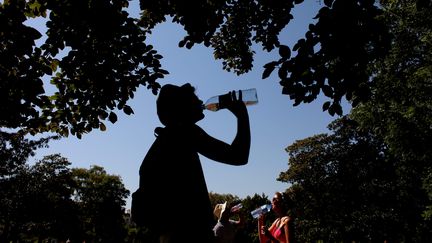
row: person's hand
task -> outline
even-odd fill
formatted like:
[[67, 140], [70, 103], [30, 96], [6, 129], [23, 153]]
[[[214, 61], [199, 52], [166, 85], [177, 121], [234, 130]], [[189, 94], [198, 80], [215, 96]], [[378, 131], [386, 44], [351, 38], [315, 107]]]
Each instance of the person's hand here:
[[259, 214], [258, 221], [261, 225], [265, 222], [264, 221], [265, 215], [264, 214], [261, 214], [260, 216]]
[[260, 228], [263, 235], [264, 233], [263, 229], [265, 229], [264, 222], [265, 217], [264, 214], [261, 214], [258, 218], [258, 225]]
[[229, 95], [231, 98], [229, 102], [227, 102], [227, 109], [231, 111], [236, 117], [244, 116], [247, 115], [247, 111], [246, 106], [244, 103], [242, 99], [242, 92], [243, 91], [239, 90], [239, 98], [236, 97], [236, 95], [235, 91], [233, 91], [229, 92]]
[[261, 229], [260, 230], [262, 235], [267, 235], [268, 233], [268, 231], [265, 226], [261, 226]]

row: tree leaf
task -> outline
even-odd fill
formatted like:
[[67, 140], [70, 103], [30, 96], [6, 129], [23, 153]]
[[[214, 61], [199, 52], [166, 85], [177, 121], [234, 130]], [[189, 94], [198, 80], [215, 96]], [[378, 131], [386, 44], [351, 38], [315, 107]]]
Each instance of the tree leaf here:
[[110, 112], [109, 117], [108, 118], [110, 122], [114, 124], [117, 120], [117, 116], [114, 112]]
[[124, 113], [128, 115], [133, 114], [134, 113], [132, 108], [130, 106], [126, 105], [125, 105], [123, 109]]
[[324, 111], [328, 110], [331, 104], [331, 103], [332, 102], [328, 101], [324, 103], [322, 107], [323, 111]]
[[279, 55], [284, 59], [289, 59], [291, 56], [291, 51], [289, 47], [284, 45], [281, 45], [279, 48]]
[[333, 96], [333, 90], [330, 86], [326, 85], [325, 84], [322, 88], [324, 95], [330, 98], [334, 97]]
[[269, 63], [264, 66], [264, 70], [262, 75], [262, 79], [265, 79], [270, 76], [270, 75], [273, 71], [275, 69], [275, 65], [268, 65], [272, 63]]
[[99, 126], [100, 130], [102, 131], [106, 131], [106, 125], [105, 127], [104, 123], [100, 123]]
[[324, 0], [324, 4], [329, 7], [331, 7], [333, 2], [333, 0]]

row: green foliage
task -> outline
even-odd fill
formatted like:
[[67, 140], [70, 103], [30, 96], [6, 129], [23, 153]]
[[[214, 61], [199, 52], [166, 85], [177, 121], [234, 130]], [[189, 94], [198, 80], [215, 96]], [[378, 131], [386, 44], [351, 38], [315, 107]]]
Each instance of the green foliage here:
[[99, 166], [92, 166], [90, 169], [76, 168], [72, 170], [74, 180], [77, 184], [75, 191], [74, 198], [81, 212], [80, 221], [84, 223], [84, 233], [86, 238], [93, 241], [112, 242], [121, 242], [126, 236], [125, 222], [123, 216], [124, 212], [125, 198], [129, 195], [129, 191], [125, 188], [119, 176], [107, 174], [105, 170]]
[[[423, 187], [427, 193], [427, 194], [430, 200], [432, 197], [432, 174], [431, 169], [429, 169], [426, 174], [423, 181]], [[432, 204], [431, 206], [430, 204], [426, 206], [426, 209], [424, 213], [423, 212], [423, 217], [427, 220], [432, 220]]]
[[287, 148], [290, 156], [288, 170], [280, 174], [278, 180], [292, 184], [287, 194], [295, 201], [293, 212], [296, 216], [297, 236], [302, 241], [314, 241], [318, 240], [333, 241], [381, 241], [385, 240], [400, 241], [415, 239], [422, 241], [430, 237], [432, 232], [427, 230], [428, 223], [421, 218], [426, 201], [426, 195], [421, 189], [421, 179], [413, 174], [413, 170], [401, 171], [400, 163], [391, 153], [383, 141], [370, 130], [361, 129], [357, 122], [345, 117], [332, 123], [329, 127], [335, 134], [330, 135], [324, 134], [318, 135], [298, 141]]
[[[62, 1], [40, 0], [20, 1], [7, 1], [0, 5], [0, 47], [0, 93], [1, 111], [0, 127], [19, 128], [32, 134], [49, 131], [66, 136], [70, 133], [78, 137], [94, 129], [104, 128], [103, 120], [109, 119], [114, 124], [115, 110], [122, 110], [127, 114], [132, 114], [134, 110], [126, 104], [140, 85], [147, 86], [154, 93], [158, 92], [159, 84], [155, 81], [169, 73], [162, 69], [159, 61], [162, 57], [151, 46], [145, 44], [146, 31], [138, 26], [135, 19], [129, 17], [125, 9], [129, 3], [123, 0], [111, 1]], [[35, 40], [40, 39], [41, 33], [23, 23], [31, 17], [47, 17], [47, 38], [42, 45], [36, 46]], [[45, 76], [49, 77], [57, 90], [52, 96], [45, 94], [42, 78]]]
[[394, 154], [398, 154], [403, 159], [425, 160], [427, 158], [431, 158], [432, 132], [430, 125], [432, 121], [432, 56], [432, 43], [430, 39], [432, 35], [432, 29], [429, 24], [432, 20], [430, 8], [417, 10], [415, 2], [397, 1], [388, 1], [386, 12], [386, 19], [392, 26], [393, 42], [389, 55], [376, 64], [377, 73], [375, 85], [373, 87], [373, 95], [370, 100], [354, 112], [355, 118], [366, 127], [375, 127], [377, 134], [383, 137]]
[[28, 230], [31, 226], [26, 227], [25, 223], [28, 222], [28, 204], [32, 198], [29, 195], [32, 189], [33, 182], [32, 178], [33, 176], [29, 167], [25, 164], [29, 157], [33, 156], [36, 149], [47, 145], [48, 141], [54, 137], [41, 138], [36, 140], [29, 140], [19, 133], [5, 132], [0, 130], [0, 216], [0, 242], [7, 242], [5, 238], [16, 238], [22, 232]]
[[50, 139], [54, 139], [58, 138], [54, 136], [43, 138], [36, 140], [30, 140], [24, 137], [24, 135], [20, 133], [7, 132], [0, 130], [0, 179], [5, 179], [16, 174], [20, 167], [24, 165], [29, 157], [34, 156], [34, 152], [37, 148], [46, 147]]
[[39, 39], [42, 35], [36, 30], [23, 24], [23, 22], [27, 19], [25, 10], [26, 2], [22, 1], [6, 1], [0, 5], [0, 102], [2, 105], [0, 107], [0, 126], [3, 127], [15, 128], [24, 123], [31, 118], [36, 121], [40, 116], [34, 107], [44, 107], [50, 104], [47, 97], [44, 93], [43, 83], [41, 77], [52, 72], [49, 64], [49, 59], [43, 55], [40, 48], [35, 47], [35, 40]]
[[[369, 98], [371, 81], [369, 77], [375, 73], [368, 68], [368, 64], [373, 63], [388, 52], [390, 40], [387, 34], [389, 27], [382, 18], [382, 10], [373, 1], [343, 0], [324, 1], [324, 5], [316, 15], [317, 23], [311, 24], [304, 37], [291, 48], [279, 42], [280, 33], [290, 22], [293, 17], [291, 13], [296, 4], [301, 4], [303, 0], [277, 1], [158, 1], [154, 0], [140, 1], [141, 15], [139, 19], [131, 18], [126, 11], [128, 0], [106, 1], [88, 1], [20, 0], [3, 2], [0, 6], [0, 81], [0, 101], [3, 105], [0, 111], [4, 116], [0, 119], [0, 126], [21, 129], [32, 134], [50, 131], [65, 136], [71, 134], [79, 137], [95, 129], [106, 130], [105, 121], [115, 123], [117, 119], [115, 112], [120, 109], [126, 114], [133, 114], [133, 109], [126, 104], [133, 96], [138, 87], [145, 86], [156, 94], [160, 86], [157, 80], [165, 77], [169, 73], [162, 69], [160, 63], [161, 55], [150, 45], [146, 45], [146, 37], [157, 24], [166, 21], [166, 16], [171, 16], [174, 23], [182, 25], [187, 34], [179, 43], [180, 47], [192, 48], [194, 44], [202, 43], [214, 49], [214, 58], [222, 60], [223, 68], [241, 75], [253, 69], [254, 51], [251, 46], [255, 43], [261, 45], [264, 51], [270, 51], [278, 47], [281, 58], [265, 65], [263, 79], [268, 77], [277, 66], [283, 94], [289, 95], [296, 105], [313, 101], [321, 92], [330, 99], [322, 105], [331, 115], [343, 113], [340, 104], [342, 97], [356, 104]], [[46, 38], [41, 45], [35, 43], [43, 34], [26, 25], [25, 21], [33, 18], [43, 18], [46, 22]], [[41, 78], [49, 78], [56, 91], [52, 94], [47, 94]]]
[[209, 195], [210, 201], [213, 208], [216, 204], [227, 202], [228, 204], [233, 203], [240, 201], [239, 197], [231, 194], [220, 194], [212, 192], [210, 192]]
[[[431, 166], [432, 154], [432, 103], [432, 44], [431, 40], [432, 34], [432, 29], [430, 24], [432, 20], [432, 4], [427, 1], [383, 1], [383, 7], [385, 11], [384, 19], [391, 28], [393, 42], [388, 56], [376, 63], [374, 67], [377, 71], [375, 84], [372, 88], [373, 92], [370, 101], [363, 104], [353, 111], [353, 116], [364, 128], [373, 130], [375, 134], [383, 139], [391, 152], [399, 162], [399, 172], [407, 186], [407, 193], [418, 193], [422, 186], [426, 191], [431, 191], [432, 185], [428, 179]], [[432, 202], [432, 197], [430, 197], [429, 208], [425, 215], [429, 215]], [[414, 181], [412, 178], [424, 179], [424, 182]]]
[[267, 78], [272, 71], [277, 66], [283, 94], [289, 95], [296, 106], [302, 103], [309, 103], [315, 100], [321, 92], [331, 100], [323, 103], [323, 110], [328, 111], [330, 115], [342, 115], [341, 101], [343, 96], [355, 106], [360, 102], [367, 100], [370, 94], [370, 76], [375, 74], [368, 67], [370, 63], [374, 63], [385, 55], [389, 47], [390, 41], [388, 33], [388, 28], [379, 17], [383, 12], [373, 1], [341, 0], [324, 1], [325, 6], [320, 9], [315, 18], [318, 22], [309, 25], [309, 29], [305, 34], [305, 38], [300, 39], [291, 49], [297, 53], [292, 57], [286, 54], [286, 47], [281, 45], [279, 51], [281, 58], [277, 61], [270, 62], [264, 66], [263, 78]]
[[158, 23], [165, 21], [165, 16], [169, 15], [173, 17], [173, 22], [181, 24], [188, 34], [179, 43], [180, 47], [192, 48], [194, 44], [202, 43], [206, 46], [211, 46], [214, 50], [214, 58], [223, 60], [223, 68], [229, 71], [233, 71], [238, 74], [242, 74], [251, 70], [254, 52], [251, 48], [253, 42], [261, 44], [265, 50], [269, 51], [279, 45], [279, 40], [278, 35], [281, 31], [289, 22], [292, 18], [291, 11], [294, 6], [294, 2], [299, 3], [303, 1], [217, 1], [213, 0], [209, 1], [172, 1], [140, 0], [140, 6], [143, 11], [140, 24], [148, 28], [152, 28]]
[[[298, 216], [298, 235], [304, 240], [340, 240], [381, 241], [385, 239], [392, 241], [408, 241], [423, 242], [431, 237], [431, 177], [430, 168], [432, 140], [432, 101], [431, 28], [432, 4], [427, 1], [396, 1], [382, 1], [380, 7], [382, 11], [375, 20], [386, 27], [391, 45], [376, 54], [376, 58], [366, 58], [371, 62], [367, 65], [368, 83], [363, 87], [368, 87], [369, 93], [363, 101], [353, 109], [350, 119], [344, 118], [332, 124], [329, 128], [334, 131], [333, 135], [322, 134], [298, 141], [286, 149], [290, 153], [289, 170], [281, 173], [278, 179], [293, 184], [288, 191], [298, 205], [294, 211]], [[336, 1], [327, 1], [326, 5], [335, 7]], [[362, 95], [353, 94], [353, 102]], [[332, 103], [326, 102], [324, 107], [330, 109]], [[278, 63], [273, 63], [268, 69], [277, 67]], [[331, 94], [331, 90], [323, 90], [325, 94]]]
[[26, 163], [28, 158], [38, 146], [44, 145], [49, 138], [42, 139], [37, 141], [29, 141], [21, 136], [0, 132], [1, 157], [0, 194], [0, 242], [37, 241], [35, 240], [56, 239], [63, 242], [68, 239], [81, 242], [81, 240], [111, 242], [123, 242], [126, 236], [126, 226], [124, 209], [125, 199], [129, 194], [129, 190], [125, 189], [120, 177], [107, 174], [101, 167], [95, 166], [88, 170], [84, 169], [69, 169], [70, 163], [67, 159], [57, 154], [46, 156], [31, 166]]
[[[264, 67], [262, 78], [268, 78], [276, 68], [283, 94], [288, 95], [295, 105], [312, 102], [322, 93], [330, 100], [323, 102], [323, 110], [332, 115], [342, 115], [341, 101], [345, 97], [354, 107], [371, 99], [376, 86], [383, 85], [381, 77], [388, 60], [403, 58], [405, 64], [413, 63], [404, 74], [409, 74], [418, 79], [431, 79], [430, 62], [417, 62], [417, 58], [422, 61], [428, 60], [431, 35], [429, 24], [431, 7], [429, 1], [387, 1], [327, 0], [315, 16], [316, 22], [310, 24], [304, 35], [292, 48], [280, 43], [280, 33], [290, 22], [292, 8], [304, 1], [172, 1], [140, 0], [141, 13], [140, 19], [131, 18], [125, 10], [128, 5], [127, 0], [105, 1], [87, 1], [19, 0], [3, 2], [0, 6], [0, 43], [1, 47], [0, 56], [0, 101], [3, 105], [0, 111], [4, 115], [0, 120], [0, 126], [23, 129], [27, 132], [36, 133], [50, 131], [66, 136], [70, 133], [79, 137], [93, 129], [106, 130], [105, 121], [115, 123], [117, 119], [116, 110], [121, 110], [126, 114], [133, 114], [133, 110], [127, 103], [139, 86], [147, 86], [155, 95], [160, 86], [157, 80], [169, 73], [162, 69], [159, 61], [162, 57], [152, 46], [146, 44], [146, 37], [157, 24], [166, 21], [166, 16], [172, 17], [173, 22], [183, 26], [187, 34], [179, 43], [180, 47], [192, 48], [196, 44], [202, 43], [214, 49], [214, 57], [223, 61], [223, 68], [241, 75], [253, 69], [254, 52], [251, 47], [255, 43], [261, 45], [266, 52], [278, 47], [280, 59], [269, 62]], [[30, 18], [45, 18], [47, 29], [45, 42], [39, 46], [35, 43], [43, 34], [23, 23]], [[51, 95], [45, 93], [42, 80], [47, 75], [57, 91]], [[413, 50], [412, 54], [405, 55], [403, 50]], [[425, 95], [431, 84], [425, 83]], [[416, 108], [410, 108], [410, 113], [417, 113]], [[402, 72], [387, 72], [394, 75]]]
[[30, 177], [26, 188], [20, 191], [24, 196], [24, 201], [22, 202], [25, 206], [23, 211], [18, 212], [18, 214], [26, 215], [28, 221], [24, 223], [25, 228], [24, 232], [35, 237], [44, 237], [48, 236], [59, 239], [64, 239], [76, 233], [78, 220], [73, 202], [70, 197], [74, 189], [75, 183], [72, 178], [70, 168], [69, 170], [70, 162], [66, 159], [57, 154], [45, 156], [45, 157], [34, 165], [30, 167], [29, 173]]
[[70, 197], [74, 184], [67, 166], [71, 164], [65, 159], [57, 155], [52, 155], [46, 157], [39, 161], [33, 166], [22, 166], [14, 176], [0, 181], [1, 187], [5, 197], [1, 202], [2, 216], [0, 223], [3, 226], [0, 232], [0, 238], [2, 242], [9, 242], [9, 240], [16, 240], [29, 238], [44, 238], [48, 236], [66, 240], [68, 236], [74, 234], [75, 225], [77, 225], [73, 203]]

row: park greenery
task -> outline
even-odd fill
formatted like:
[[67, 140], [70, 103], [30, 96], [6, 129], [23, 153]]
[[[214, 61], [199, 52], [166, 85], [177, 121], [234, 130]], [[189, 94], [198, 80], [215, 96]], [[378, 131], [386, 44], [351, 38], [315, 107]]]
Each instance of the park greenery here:
[[[300, 242], [384, 242], [426, 242], [432, 238], [432, 31], [432, 3], [427, 0], [323, 0], [314, 22], [305, 31], [305, 36], [292, 47], [280, 43], [280, 34], [293, 18], [290, 11], [303, 0], [274, 1], [268, 0], [140, 1], [141, 15], [137, 20], [127, 14], [128, 0], [90, 0], [84, 1], [62, 0], [3, 0], [0, 7], [0, 242], [34, 241], [51, 239], [96, 242], [153, 242], [152, 234], [145, 229], [135, 227], [128, 219], [124, 201], [129, 195], [119, 176], [107, 174], [104, 169], [96, 165], [89, 168], [71, 168], [68, 159], [56, 154], [45, 157], [30, 166], [28, 160], [38, 148], [49, 145], [49, 141], [70, 134], [79, 137], [95, 129], [105, 130], [104, 122], [117, 122], [116, 112], [134, 113], [128, 102], [139, 86], [144, 86], [156, 95], [160, 87], [159, 81], [169, 72], [159, 62], [163, 57], [145, 40], [154, 27], [169, 19], [185, 28], [186, 36], [179, 43], [179, 48], [191, 48], [200, 43], [214, 50], [214, 57], [223, 61], [222, 68], [240, 75], [252, 70], [254, 57], [253, 43], [261, 45], [264, 51], [278, 50], [280, 58], [265, 65], [262, 79], [270, 79], [276, 71], [282, 95], [288, 95], [296, 106], [314, 101], [320, 95], [329, 99], [322, 104], [324, 112], [338, 116], [329, 126], [329, 134], [319, 134], [297, 141], [286, 148], [288, 160], [287, 169], [274, 179], [287, 183], [285, 194], [292, 207], [289, 212], [295, 220], [296, 236]], [[210, 193], [212, 204], [227, 201], [242, 201], [245, 213], [269, 201], [266, 195], [254, 195], [241, 199], [236, 196]], [[238, 236], [239, 242], [257, 242], [256, 222], [248, 215], [247, 223]], [[25, 24], [31, 18], [46, 18], [47, 32], [43, 33]], [[341, 99], [346, 99], [353, 107], [349, 114], [342, 116]], [[47, 77], [55, 90], [51, 95], [45, 92], [44, 81]], [[47, 132], [57, 135], [38, 139], [29, 135], [42, 135]], [[43, 43], [37, 42], [43, 35], [47, 37]]]
[[[81, 242], [85, 240], [89, 242], [123, 242], [127, 234], [124, 216], [125, 198], [129, 195], [129, 191], [125, 188], [119, 176], [107, 174], [103, 168], [98, 166], [92, 166], [88, 169], [80, 168], [70, 168], [71, 163], [67, 159], [57, 154], [46, 156], [32, 165], [26, 163], [28, 157], [32, 155], [35, 147], [42, 146], [48, 142], [45, 138], [38, 141], [30, 141], [22, 137], [0, 133], [2, 166], [4, 161], [8, 162], [10, 169], [2, 170], [0, 177], [0, 233], [0, 242], [40, 242], [52, 239], [65, 241], [68, 239]], [[21, 146], [11, 146], [11, 144], [18, 144]]]

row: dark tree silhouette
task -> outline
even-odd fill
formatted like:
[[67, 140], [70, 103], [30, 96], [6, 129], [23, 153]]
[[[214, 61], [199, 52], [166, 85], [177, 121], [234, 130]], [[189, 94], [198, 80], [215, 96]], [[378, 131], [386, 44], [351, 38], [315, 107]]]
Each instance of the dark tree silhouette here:
[[423, 242], [431, 237], [430, 222], [423, 220], [422, 215], [424, 209], [428, 202], [426, 193], [421, 189], [421, 177], [412, 175], [416, 171], [409, 168], [403, 168], [399, 160], [394, 156], [380, 137], [375, 135], [371, 130], [361, 129], [358, 123], [344, 116], [329, 125], [333, 134], [322, 134], [297, 141], [286, 149], [290, 156], [288, 169], [280, 173], [278, 180], [292, 184], [288, 192], [295, 202], [294, 213], [297, 217], [296, 222], [300, 241], [322, 240], [327, 241], [360, 241], [381, 242], [385, 240], [400, 242], [409, 241]]
[[[158, 0], [140, 1], [141, 15], [140, 19], [131, 18], [126, 11], [128, 0], [103, 1], [86, 1], [20, 0], [3, 2], [0, 6], [0, 24], [2, 28], [0, 35], [0, 94], [1, 110], [0, 126], [22, 129], [32, 133], [51, 131], [67, 136], [70, 132], [78, 137], [94, 129], [105, 129], [104, 121], [116, 122], [117, 118], [115, 112], [118, 108], [127, 114], [132, 114], [134, 110], [126, 104], [139, 86], [146, 86], [156, 94], [159, 88], [158, 79], [169, 73], [161, 68], [159, 61], [162, 57], [151, 46], [146, 44], [146, 37], [157, 24], [166, 21], [166, 16], [171, 16], [174, 22], [183, 26], [188, 34], [179, 43], [180, 47], [192, 48], [194, 44], [202, 43], [214, 49], [215, 58], [223, 60], [223, 68], [240, 75], [251, 70], [253, 66], [254, 52], [251, 47], [254, 42], [262, 46], [266, 52], [278, 47], [281, 58], [265, 65], [263, 78], [267, 78], [273, 70], [277, 68], [283, 94], [289, 95], [297, 105], [303, 102], [312, 102], [321, 92], [330, 99], [322, 107], [332, 115], [342, 113], [340, 102], [343, 97], [355, 104], [368, 98], [372, 72], [368, 68], [368, 64], [385, 55], [389, 47], [388, 28], [380, 18], [382, 12], [374, 0], [326, 0], [316, 16], [317, 22], [310, 25], [303, 38], [292, 49], [279, 42], [279, 35], [293, 17], [290, 11], [303, 0], [271, 1], [178, 1]], [[35, 17], [46, 18], [47, 37], [40, 46], [35, 43], [43, 34], [26, 25], [25, 21]], [[57, 90], [54, 94], [47, 94], [44, 89], [42, 79], [46, 75]]]

